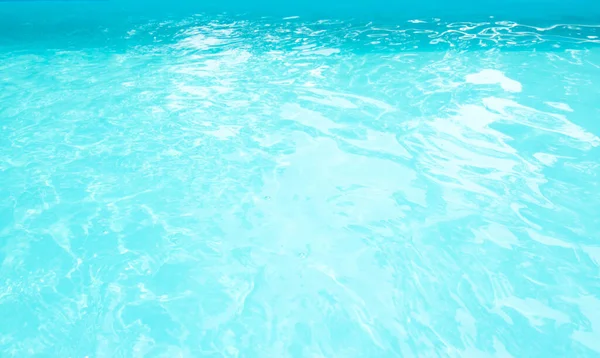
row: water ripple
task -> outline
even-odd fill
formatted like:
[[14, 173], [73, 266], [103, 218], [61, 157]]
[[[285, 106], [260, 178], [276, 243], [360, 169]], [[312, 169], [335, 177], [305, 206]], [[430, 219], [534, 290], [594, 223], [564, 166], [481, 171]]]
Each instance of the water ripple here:
[[7, 356], [227, 356], [369, 356], [597, 356], [599, 285], [600, 128], [597, 124], [600, 69], [599, 26], [563, 24], [541, 27], [506, 21], [453, 22], [422, 18], [400, 23], [372, 23], [350, 20], [198, 15], [184, 18], [119, 18], [78, 28], [22, 25], [22, 31], [0, 32], [0, 230], [0, 350]]

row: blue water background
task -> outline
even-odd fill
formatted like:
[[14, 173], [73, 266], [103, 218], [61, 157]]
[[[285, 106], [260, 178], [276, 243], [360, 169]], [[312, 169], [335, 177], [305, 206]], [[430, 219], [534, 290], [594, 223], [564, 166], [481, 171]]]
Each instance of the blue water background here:
[[598, 357], [600, 347], [600, 1], [464, 1], [453, 2], [265, 1], [209, 1], [1, 2], [0, 11], [0, 357]]

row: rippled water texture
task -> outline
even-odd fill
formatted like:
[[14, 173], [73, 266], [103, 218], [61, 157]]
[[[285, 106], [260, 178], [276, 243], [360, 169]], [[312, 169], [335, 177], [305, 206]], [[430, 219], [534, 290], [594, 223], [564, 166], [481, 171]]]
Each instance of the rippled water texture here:
[[600, 353], [600, 100], [600, 26], [559, 24], [540, 27], [493, 19], [474, 23], [427, 18], [393, 22], [238, 16], [229, 14], [185, 16], [162, 19], [124, 17], [110, 25], [47, 26], [28, 23], [0, 34], [0, 357], [528, 357], [597, 357]]

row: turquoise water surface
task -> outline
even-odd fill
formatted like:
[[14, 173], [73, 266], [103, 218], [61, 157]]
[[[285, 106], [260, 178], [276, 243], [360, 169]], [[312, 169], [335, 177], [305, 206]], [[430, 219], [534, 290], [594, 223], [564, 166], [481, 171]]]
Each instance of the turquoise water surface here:
[[368, 12], [349, 7], [337, 13], [298, 8], [229, 9], [151, 6], [134, 11], [134, 3], [0, 2], [0, 357], [599, 357], [600, 345], [600, 16], [559, 16], [558, 1], [545, 13], [463, 15], [455, 13]]

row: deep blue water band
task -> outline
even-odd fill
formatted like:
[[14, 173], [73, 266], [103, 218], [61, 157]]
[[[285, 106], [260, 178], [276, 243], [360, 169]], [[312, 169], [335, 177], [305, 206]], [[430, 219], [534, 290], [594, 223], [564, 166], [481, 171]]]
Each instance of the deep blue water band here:
[[0, 16], [4, 17], [14, 13], [12, 10], [26, 6], [34, 17], [41, 11], [81, 11], [92, 18], [98, 12], [122, 11], [133, 14], [164, 14], [188, 12], [243, 12], [266, 15], [301, 15], [305, 16], [393, 18], [400, 19], [406, 18], [433, 17], [456, 20], [472, 20], [493, 17], [503, 19], [541, 21], [555, 22], [561, 19], [569, 23], [594, 23], [600, 21], [600, 1], [594, 0], [459, 0], [451, 1], [435, 0], [417, 1], [395, 0], [376, 0], [372, 1], [360, 0], [291, 0], [287, 1], [275, 0], [186, 0], [182, 1], [152, 0], [147, 1], [137, 0], [82, 1], [66, 0], [58, 1], [0, 0]]

